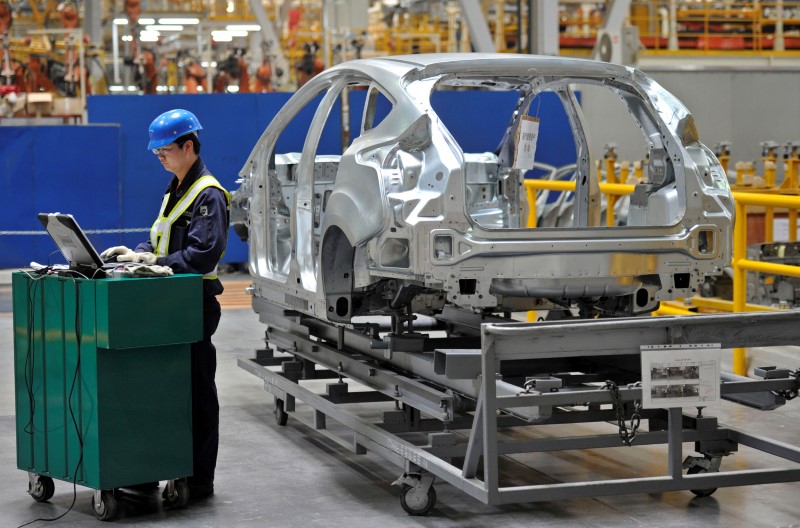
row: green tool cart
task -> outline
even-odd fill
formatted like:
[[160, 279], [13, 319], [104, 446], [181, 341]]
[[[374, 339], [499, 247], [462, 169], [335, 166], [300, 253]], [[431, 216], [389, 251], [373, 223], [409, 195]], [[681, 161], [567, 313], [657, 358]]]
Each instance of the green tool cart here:
[[164, 497], [168, 506], [182, 506], [189, 497], [184, 478], [193, 474], [190, 344], [202, 338], [202, 277], [194, 274], [152, 278], [85, 279], [17, 272], [12, 275], [14, 332], [17, 460], [18, 468], [29, 473], [29, 492], [36, 501], [46, 501], [54, 494], [54, 479], [71, 482], [94, 489], [93, 510], [98, 519], [110, 520], [117, 514], [116, 488], [158, 481], [168, 480]]

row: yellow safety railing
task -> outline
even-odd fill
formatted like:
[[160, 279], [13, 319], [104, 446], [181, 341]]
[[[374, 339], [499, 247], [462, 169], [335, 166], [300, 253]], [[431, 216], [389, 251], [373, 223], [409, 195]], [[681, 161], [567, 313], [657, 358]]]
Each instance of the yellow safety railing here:
[[[536, 192], [540, 190], [547, 190], [567, 192], [574, 192], [576, 188], [575, 181], [553, 180], [526, 179], [524, 183], [529, 207], [529, 212], [527, 220], [527, 228], [535, 228], [537, 225], [536, 219], [537, 215], [536, 206]], [[633, 193], [634, 185], [617, 183], [609, 183], [601, 182], [599, 185], [600, 190], [607, 195], [622, 196]], [[609, 208], [607, 215], [614, 215], [613, 208]]]
[[[776, 208], [789, 210], [789, 234], [790, 242], [796, 240], [797, 226], [797, 212], [800, 207], [800, 196], [790, 196], [758, 193], [734, 192], [735, 214], [733, 249], [733, 300], [730, 304], [733, 312], [740, 312], [770, 310], [771, 308], [746, 303], [747, 271], [783, 276], [800, 277], [800, 266], [784, 265], [746, 259], [747, 240], [746, 236], [747, 220], [747, 206], [764, 206], [769, 211]], [[530, 228], [536, 227], [536, 191], [543, 190], [574, 192], [576, 188], [575, 181], [560, 181], [528, 179], [524, 182], [530, 210], [527, 225]], [[677, 303], [662, 302], [658, 311], [653, 315], [688, 315], [696, 313]], [[634, 191], [634, 185], [622, 184], [599, 183], [601, 192], [618, 196], [630, 194]], [[733, 369], [735, 374], [746, 375], [747, 371], [745, 348], [735, 348], [733, 359]], [[695, 297], [692, 299], [694, 306], [720, 309], [728, 308], [721, 306], [719, 300], [711, 300]], [[614, 213], [607, 210], [607, 214]]]
[[[800, 266], [777, 264], [746, 259], [746, 248], [747, 206], [763, 206], [769, 208], [789, 209], [789, 240], [796, 240], [797, 222], [797, 211], [800, 207], [800, 196], [788, 196], [753, 193], [738, 192], [734, 194], [736, 220], [734, 228], [733, 257], [734, 276], [733, 281], [733, 312], [740, 312], [748, 311], [746, 300], [746, 272], [749, 271], [783, 276], [800, 277]], [[734, 374], [745, 375], [747, 371], [745, 349], [736, 347], [733, 358]]]

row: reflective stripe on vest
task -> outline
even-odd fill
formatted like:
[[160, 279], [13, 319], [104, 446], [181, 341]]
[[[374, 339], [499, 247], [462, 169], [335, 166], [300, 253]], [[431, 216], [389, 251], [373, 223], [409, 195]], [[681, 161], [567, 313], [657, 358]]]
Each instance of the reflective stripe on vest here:
[[[169, 192], [164, 196], [159, 214], [150, 231], [150, 241], [154, 254], [159, 257], [168, 255], [171, 227], [192, 204], [199, 194], [208, 187], [218, 187], [225, 195], [228, 207], [230, 209], [230, 195], [213, 176], [207, 175], [197, 179], [175, 205], [169, 215], [164, 216], [169, 198]], [[217, 265], [214, 269], [203, 275], [203, 279], [217, 279]]]

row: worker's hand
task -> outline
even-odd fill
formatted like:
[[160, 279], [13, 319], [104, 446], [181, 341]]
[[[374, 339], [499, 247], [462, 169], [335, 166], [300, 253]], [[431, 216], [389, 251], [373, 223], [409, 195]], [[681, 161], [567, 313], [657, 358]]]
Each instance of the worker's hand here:
[[120, 256], [116, 259], [120, 262], [128, 262], [141, 263], [149, 265], [153, 265], [156, 264], [157, 258], [153, 253], [147, 252], [131, 252]]
[[101, 259], [106, 260], [110, 259], [111, 257], [118, 256], [117, 260], [124, 255], [131, 254], [135, 253], [132, 250], [125, 246], [114, 246], [103, 251], [100, 255]]

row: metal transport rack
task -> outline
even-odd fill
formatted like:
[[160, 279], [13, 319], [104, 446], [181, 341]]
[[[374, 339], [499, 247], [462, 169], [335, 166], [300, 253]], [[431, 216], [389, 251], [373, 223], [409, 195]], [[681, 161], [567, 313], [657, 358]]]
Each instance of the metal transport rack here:
[[[344, 327], [275, 307], [255, 298], [254, 305], [266, 327], [267, 348], [258, 351], [255, 359], [239, 359], [239, 366], [264, 380], [264, 389], [274, 395], [276, 420], [283, 426], [299, 400], [314, 409], [312, 427], [359, 455], [371, 451], [400, 467], [401, 505], [410, 515], [426, 515], [437, 501], [433, 483], [437, 477], [489, 505], [682, 490], [706, 497], [721, 487], [800, 481], [800, 448], [723, 426], [704, 407], [642, 408], [642, 347], [707, 347], [710, 342], [721, 348], [790, 345], [800, 338], [800, 311], [518, 323], [448, 309], [430, 325], [439, 332], [420, 332], [418, 327], [401, 334], [395, 324], [387, 335], [375, 321]], [[626, 446], [666, 445], [667, 474], [649, 477], [523, 485], [504, 483], [499, 468], [500, 455]], [[763, 379], [752, 379], [721, 373], [719, 396], [761, 410], [772, 410], [798, 395], [800, 372], [768, 367], [756, 371]], [[520, 439], [503, 433], [512, 428], [552, 424], [573, 425], [606, 421], [617, 424], [619, 433]], [[722, 471], [721, 460], [742, 445], [775, 456], [779, 463], [776, 468]], [[394, 400], [378, 420], [354, 411], [352, 404]], [[309, 390], [307, 380], [331, 378], [324, 395]], [[371, 389], [365, 392], [350, 391], [345, 377]], [[684, 457], [682, 442], [694, 442], [697, 455]], [[329, 428], [329, 419], [344, 425]], [[424, 437], [428, 440], [413, 442], [407, 439]], [[638, 427], [647, 419], [647, 431]]]

